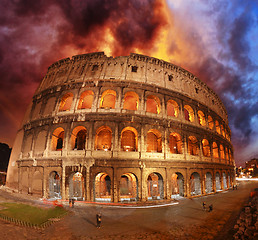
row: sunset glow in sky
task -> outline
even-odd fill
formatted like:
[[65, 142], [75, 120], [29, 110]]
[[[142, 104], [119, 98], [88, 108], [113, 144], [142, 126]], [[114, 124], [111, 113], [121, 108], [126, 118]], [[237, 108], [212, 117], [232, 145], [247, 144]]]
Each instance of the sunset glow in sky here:
[[184, 68], [196, 75], [217, 93], [225, 105], [228, 112], [235, 158], [238, 165], [254, 157], [258, 157], [258, 7], [258, 2], [253, 0], [161, 0], [60, 0], [19, 0], [15, 1], [1, 0], [0, 7], [0, 141], [8, 144], [12, 147], [15, 136], [31, 98], [46, 72], [49, 65], [60, 59], [89, 52], [102, 51], [109, 56], [128, 55], [133, 52], [155, 57], [171, 62]]

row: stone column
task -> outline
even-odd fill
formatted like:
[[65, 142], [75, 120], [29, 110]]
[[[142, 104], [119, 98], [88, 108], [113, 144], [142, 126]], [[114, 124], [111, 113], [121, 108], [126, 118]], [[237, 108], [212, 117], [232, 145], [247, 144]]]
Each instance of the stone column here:
[[62, 188], [61, 192], [62, 198], [64, 201], [66, 198], [66, 193], [65, 182], [66, 178], [65, 173], [65, 167], [67, 166], [63, 165], [62, 168], [62, 183], [61, 190]]
[[119, 181], [117, 178], [117, 169], [115, 168], [113, 168], [113, 184], [112, 182], [113, 190], [113, 195], [111, 201], [112, 199], [114, 203], [117, 203], [119, 200], [119, 192], [118, 183], [119, 185], [118, 181]]

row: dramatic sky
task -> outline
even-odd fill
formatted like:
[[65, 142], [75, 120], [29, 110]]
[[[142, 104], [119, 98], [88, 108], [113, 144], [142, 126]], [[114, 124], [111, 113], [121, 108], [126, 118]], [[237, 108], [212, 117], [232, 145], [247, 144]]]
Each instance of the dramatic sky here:
[[128, 55], [132, 52], [140, 53], [166, 60], [185, 68], [197, 76], [217, 93], [225, 105], [228, 112], [233, 144], [235, 151], [235, 159], [238, 165], [252, 157], [258, 157], [258, 49], [258, 1], [252, 0], [149, 0], [7, 0], [0, 0], [0, 7], [0, 141], [8, 144], [12, 147], [16, 132], [20, 126], [25, 111], [36, 89], [46, 72], [49, 65], [60, 59], [78, 54], [97, 51], [104, 51], [109, 56]]

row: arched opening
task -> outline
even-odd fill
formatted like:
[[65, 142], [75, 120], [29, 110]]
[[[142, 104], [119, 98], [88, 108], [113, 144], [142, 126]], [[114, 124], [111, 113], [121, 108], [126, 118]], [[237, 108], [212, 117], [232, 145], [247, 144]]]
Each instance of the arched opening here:
[[207, 194], [213, 192], [213, 188], [212, 175], [210, 172], [207, 172], [205, 176], [205, 190]]
[[95, 201], [106, 202], [111, 202], [111, 179], [109, 175], [105, 173], [100, 173], [96, 175], [94, 185], [94, 197]]
[[213, 157], [215, 158], [219, 158], [219, 154], [218, 147], [216, 142], [213, 142], [212, 146], [213, 148]]
[[229, 159], [229, 156], [228, 149], [226, 146], [225, 151], [225, 158], [228, 162]]
[[131, 92], [127, 92], [124, 97], [123, 105], [123, 109], [132, 110], [138, 110], [139, 104], [139, 97], [135, 92], [129, 91]]
[[218, 121], [216, 119], [215, 123], [216, 131], [219, 135], [221, 132], [220, 126]]
[[77, 150], [84, 150], [85, 148], [86, 140], [86, 136], [87, 132], [85, 127], [81, 126], [79, 126], [75, 128], [74, 129], [71, 136], [71, 145], [72, 149]]
[[205, 116], [203, 112], [199, 110], [197, 113], [198, 119], [198, 121], [201, 126], [205, 126], [206, 125]]
[[173, 174], [172, 173], [171, 180], [171, 189], [172, 187], [171, 192], [171, 198], [177, 198], [179, 196], [183, 197], [184, 195], [184, 179], [182, 174], [178, 172]]
[[103, 126], [99, 128], [96, 133], [95, 145], [95, 149], [98, 150], [110, 151], [111, 150], [112, 132], [110, 128], [106, 126]]
[[152, 129], [148, 131], [147, 136], [147, 152], [158, 152], [158, 153], [162, 152], [162, 143], [161, 134], [158, 130], [154, 129]]
[[69, 198], [72, 199], [80, 200], [84, 200], [84, 179], [81, 172], [76, 172], [70, 176], [69, 183]]
[[201, 195], [201, 186], [200, 175], [196, 172], [195, 172], [191, 174], [190, 181], [190, 191], [192, 196], [199, 195]]
[[195, 156], [199, 154], [198, 142], [196, 138], [197, 137], [191, 136], [189, 136], [188, 141], [188, 151], [190, 155], [194, 155]]
[[63, 149], [64, 133], [64, 129], [60, 127], [56, 129], [55, 129], [52, 135], [51, 148], [51, 150], [55, 151], [59, 151]]
[[192, 108], [188, 105], [186, 105], [185, 104], [184, 109], [185, 120], [192, 122], [194, 122], [194, 112]]
[[210, 130], [212, 130], [214, 126], [214, 124], [213, 120], [211, 116], [208, 116], [208, 125]]
[[59, 109], [59, 111], [68, 111], [70, 110], [73, 99], [73, 95], [72, 93], [68, 93], [66, 94], [62, 97], [62, 98], [60, 102]]
[[113, 109], [115, 108], [116, 94], [117, 93], [113, 90], [107, 90], [103, 92], [101, 97], [100, 104], [100, 108]]
[[179, 110], [179, 106], [178, 106], [177, 102], [176, 102], [173, 100], [168, 100], [167, 105], [167, 115], [170, 116], [174, 117], [178, 117]]
[[206, 157], [210, 157], [210, 147], [209, 143], [207, 139], [203, 139], [202, 141], [202, 145], [203, 155]]
[[223, 188], [226, 189], [228, 188], [227, 184], [227, 180], [226, 173], [224, 172], [222, 173], [223, 183]]
[[119, 186], [120, 194], [120, 201], [137, 201], [138, 197], [138, 183], [137, 179], [135, 175], [131, 173], [125, 173], [127, 174], [123, 174], [120, 179], [120, 188]]
[[94, 99], [94, 95], [93, 91], [89, 90], [85, 91], [81, 94], [79, 101], [77, 110], [78, 109], [89, 109], [93, 106], [92, 105]]
[[223, 145], [220, 145], [220, 157], [221, 159], [225, 159], [225, 154]]
[[221, 131], [223, 136], [225, 137], [225, 130], [223, 125], [221, 125]]
[[121, 135], [121, 147], [123, 151], [137, 151], [138, 149], [138, 135], [136, 129], [135, 129], [132, 127], [127, 127], [123, 129]]
[[182, 154], [182, 143], [181, 136], [177, 133], [171, 133], [169, 137], [169, 143], [170, 153], [175, 154]]
[[232, 187], [230, 174], [228, 171], [228, 186], [229, 188]]
[[216, 191], [217, 191], [221, 190], [221, 186], [220, 175], [217, 171], [215, 176], [216, 186]]
[[152, 173], [148, 176], [147, 180], [148, 192], [148, 200], [154, 200], [163, 199], [164, 197], [164, 193], [163, 180], [162, 176], [158, 173]]
[[61, 199], [61, 189], [60, 178], [59, 174], [55, 171], [54, 171], [50, 173], [49, 178], [49, 198], [56, 198]]
[[147, 112], [152, 113], [159, 114], [160, 112], [161, 107], [160, 103], [160, 99], [157, 97], [153, 95], [149, 95], [148, 97], [147, 95], [146, 110]]

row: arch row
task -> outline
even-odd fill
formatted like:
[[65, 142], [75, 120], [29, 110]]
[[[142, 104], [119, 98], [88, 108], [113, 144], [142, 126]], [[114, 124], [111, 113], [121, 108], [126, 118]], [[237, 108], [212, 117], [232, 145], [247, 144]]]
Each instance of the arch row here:
[[27, 167], [22, 169], [21, 176], [22, 180], [19, 188], [21, 192], [42, 196], [52, 199], [74, 199], [78, 201], [83, 200], [88, 200], [98, 202], [126, 202], [149, 201], [167, 199], [175, 199], [183, 197], [189, 197], [206, 195], [230, 189], [235, 184], [235, 180], [233, 170], [227, 169], [208, 169], [204, 170], [196, 169], [187, 170], [178, 168], [162, 169], [153, 169], [126, 168], [115, 171], [109, 168], [101, 168], [99, 167], [88, 170], [83, 166], [65, 166], [65, 177], [61, 167], [53, 167], [43, 172], [43, 168]]
[[[161, 154], [167, 158], [171, 158], [185, 154], [189, 156], [195, 156], [202, 159], [204, 161], [221, 161], [227, 163], [233, 163], [233, 154], [230, 146], [226, 145], [218, 140], [210, 139], [210, 142], [206, 139], [199, 140], [195, 135], [181, 135], [179, 132], [166, 130], [166, 134], [160, 129], [153, 128], [149, 127], [144, 129], [145, 133], [139, 126], [124, 126], [120, 131], [116, 131], [112, 126], [105, 125], [95, 126], [95, 132], [90, 132], [91, 126], [78, 125], [69, 131], [65, 131], [65, 127], [56, 127], [48, 137], [47, 134], [47, 130], [39, 131], [34, 138], [26, 136], [23, 146], [23, 158], [34, 156], [48, 152], [48, 155], [55, 155], [59, 152], [65, 151], [65, 153], [72, 154], [76, 151], [76, 155], [85, 154], [80, 150], [87, 151], [100, 151], [109, 152], [113, 151], [142, 153]], [[141, 137], [139, 133], [144, 134], [144, 138]], [[119, 139], [116, 143], [115, 139]]]
[[41, 115], [46, 116], [50, 114], [54, 111], [56, 115], [71, 114], [69, 113], [78, 112], [107, 111], [120, 111], [124, 112], [131, 111], [135, 111], [141, 114], [150, 115], [156, 114], [154, 115], [175, 119], [202, 127], [212, 131], [218, 134], [230, 142], [231, 136], [230, 129], [224, 121], [220, 117], [215, 114], [208, 113], [207, 109], [200, 109], [190, 104], [179, 99], [167, 96], [165, 97], [155, 93], [147, 92], [144, 95], [142, 92], [129, 89], [122, 93], [117, 90], [103, 88], [98, 90], [100, 92], [94, 93], [93, 89], [84, 89], [81, 93], [71, 92], [66, 92], [60, 95], [58, 99], [54, 97], [49, 97], [48, 99], [44, 100], [45, 104], [41, 104], [41, 102], [35, 102], [31, 116], [32, 120], [35, 119]]

